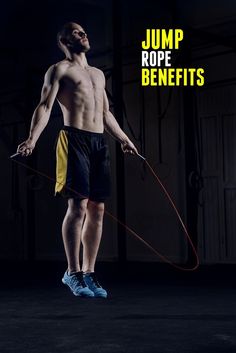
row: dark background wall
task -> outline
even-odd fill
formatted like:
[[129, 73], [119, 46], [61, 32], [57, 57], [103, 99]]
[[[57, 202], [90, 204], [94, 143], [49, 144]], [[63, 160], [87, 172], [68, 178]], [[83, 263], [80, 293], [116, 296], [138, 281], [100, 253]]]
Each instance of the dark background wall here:
[[[44, 74], [48, 66], [64, 58], [56, 44], [56, 34], [62, 23], [73, 20], [80, 23], [88, 33], [92, 48], [88, 55], [89, 63], [102, 69], [107, 77], [107, 90], [112, 110], [116, 113], [117, 120], [147, 158], [171, 193], [187, 224], [199, 254], [202, 263], [236, 263], [235, 223], [236, 151], [236, 86], [235, 52], [236, 48], [236, 5], [234, 1], [162, 1], [88, 1], [12, 1], [4, 4], [0, 17], [1, 56], [0, 135], [1, 182], [0, 224], [1, 230], [0, 259], [33, 260], [59, 260], [64, 259], [60, 230], [66, 203], [53, 197], [53, 182], [7, 159], [27, 135], [32, 113], [39, 99]], [[181, 263], [192, 260], [192, 256], [180, 227], [173, 212], [150, 173], [139, 159], [121, 155], [119, 146], [109, 138], [112, 157], [112, 174], [113, 184], [112, 197], [107, 203], [107, 209], [124, 221], [154, 247], [174, 261]], [[140, 78], [141, 41], [144, 37], [146, 28], [178, 28], [185, 29], [184, 45], [176, 58], [181, 66], [205, 68], [206, 84], [201, 88], [172, 87], [147, 88], [141, 87]], [[160, 261], [157, 257], [106, 215], [103, 239], [99, 255], [99, 260], [120, 261], [130, 260], [143, 261]], [[39, 140], [33, 156], [28, 161], [28, 165], [54, 178], [55, 168], [54, 146], [57, 134], [62, 124], [60, 108], [55, 104], [50, 121]]]

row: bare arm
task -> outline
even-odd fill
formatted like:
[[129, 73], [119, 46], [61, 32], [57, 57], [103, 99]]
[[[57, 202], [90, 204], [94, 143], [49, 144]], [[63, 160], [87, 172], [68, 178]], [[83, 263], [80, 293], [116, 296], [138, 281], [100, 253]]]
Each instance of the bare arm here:
[[132, 143], [128, 137], [120, 127], [118, 123], [113, 115], [110, 111], [109, 108], [109, 104], [107, 96], [105, 91], [104, 89], [103, 107], [104, 125], [105, 129], [110, 135], [121, 143], [121, 147], [123, 151], [123, 152], [127, 152], [133, 154], [137, 154], [138, 152], [136, 148], [133, 143]]
[[27, 155], [31, 154], [40, 135], [46, 126], [48, 122], [52, 108], [54, 102], [59, 88], [59, 81], [61, 73], [61, 69], [55, 66], [50, 67], [45, 75], [44, 82], [42, 89], [40, 101], [33, 114], [28, 139], [19, 145], [17, 151], [23, 155]]

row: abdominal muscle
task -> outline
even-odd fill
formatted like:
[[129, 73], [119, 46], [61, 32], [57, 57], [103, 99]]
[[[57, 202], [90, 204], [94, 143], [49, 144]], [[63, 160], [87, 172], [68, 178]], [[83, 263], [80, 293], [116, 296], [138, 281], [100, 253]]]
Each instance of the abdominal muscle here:
[[73, 89], [67, 87], [63, 87], [59, 92], [57, 99], [61, 108], [63, 115], [64, 125], [69, 126], [88, 131], [100, 133], [104, 132], [103, 117], [103, 90], [92, 87], [83, 87], [83, 89]]
[[63, 115], [64, 125], [69, 126], [70, 126], [83, 130], [94, 132], [101, 133], [104, 131], [103, 120], [102, 114], [95, 113], [94, 111], [88, 111], [74, 110], [73, 113], [67, 111], [63, 112]]

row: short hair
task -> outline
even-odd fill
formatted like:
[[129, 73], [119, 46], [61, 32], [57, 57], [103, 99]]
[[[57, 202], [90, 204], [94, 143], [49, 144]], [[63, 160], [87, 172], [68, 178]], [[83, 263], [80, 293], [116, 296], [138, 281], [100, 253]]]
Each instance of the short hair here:
[[65, 52], [66, 50], [65, 45], [66, 47], [66, 42], [67, 38], [70, 33], [71, 29], [72, 29], [75, 22], [68, 22], [67, 24], [66, 22], [58, 32], [57, 35], [57, 44], [60, 49], [66, 54]]

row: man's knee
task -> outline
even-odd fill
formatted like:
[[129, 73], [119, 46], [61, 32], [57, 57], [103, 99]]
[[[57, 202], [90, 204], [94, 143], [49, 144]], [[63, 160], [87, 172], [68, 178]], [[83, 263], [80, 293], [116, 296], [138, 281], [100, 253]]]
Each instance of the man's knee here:
[[81, 199], [83, 200], [77, 199], [72, 199], [72, 198], [68, 200], [68, 210], [70, 214], [76, 217], [84, 218], [87, 208], [88, 203], [88, 199]]
[[104, 204], [105, 203], [101, 202], [88, 201], [87, 210], [88, 215], [94, 220], [92, 221], [98, 222], [103, 220], [104, 210]]

